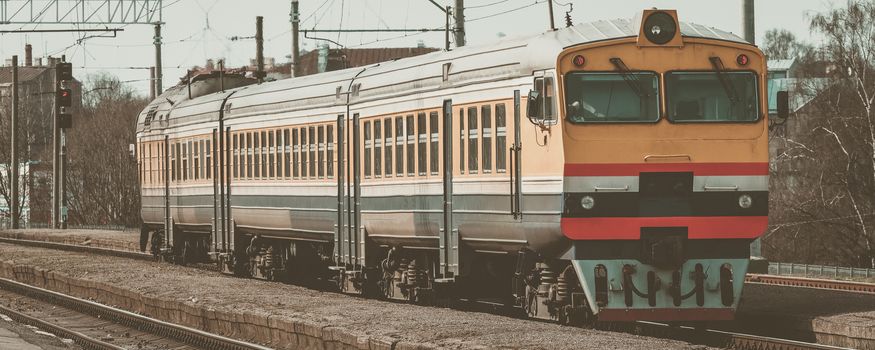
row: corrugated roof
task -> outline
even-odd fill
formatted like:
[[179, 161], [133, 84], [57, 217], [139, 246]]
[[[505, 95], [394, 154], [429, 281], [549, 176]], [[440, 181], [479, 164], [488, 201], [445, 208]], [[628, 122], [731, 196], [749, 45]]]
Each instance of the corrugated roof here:
[[[344, 55], [346, 56], [347, 67], [359, 67], [381, 62], [390, 61], [396, 59], [416, 56], [440, 50], [436, 48], [410, 47], [397, 47], [395, 48], [360, 48], [330, 49], [328, 55], [332, 58], [338, 58]], [[318, 62], [319, 50], [314, 50], [305, 54], [300, 57], [300, 75], [309, 75], [319, 73]], [[288, 70], [287, 66], [281, 69]]]
[[[50, 68], [46, 67], [18, 67], [18, 77], [20, 82], [24, 83], [33, 80], [37, 78], [41, 75], [51, 70]], [[0, 67], [0, 83], [12, 83], [12, 67]]]
[[791, 59], [776, 59], [767, 61], [767, 66], [769, 71], [781, 71], [790, 70], [795, 63], [797, 59], [793, 58]]

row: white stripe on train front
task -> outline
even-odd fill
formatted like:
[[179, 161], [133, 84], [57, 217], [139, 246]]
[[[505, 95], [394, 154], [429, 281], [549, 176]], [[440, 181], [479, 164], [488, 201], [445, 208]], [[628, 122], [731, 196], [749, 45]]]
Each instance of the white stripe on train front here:
[[[564, 188], [566, 192], [576, 193], [583, 192], [639, 192], [639, 176], [570, 176], [565, 178]], [[768, 191], [768, 175], [754, 175], [752, 176], [693, 176], [693, 192], [744, 191]]]

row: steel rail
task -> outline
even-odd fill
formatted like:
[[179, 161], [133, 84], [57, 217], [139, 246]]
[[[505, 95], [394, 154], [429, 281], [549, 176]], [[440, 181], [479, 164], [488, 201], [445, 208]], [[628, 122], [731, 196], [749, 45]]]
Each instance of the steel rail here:
[[47, 302], [63, 306], [70, 309], [104, 319], [133, 328], [142, 330], [165, 337], [172, 338], [188, 344], [209, 349], [230, 350], [269, 350], [269, 347], [225, 337], [196, 329], [170, 323], [112, 307], [41, 288], [32, 286], [0, 277], [0, 288]]
[[25, 314], [0, 305], [0, 313], [19, 323], [32, 326], [62, 338], [71, 339], [76, 344], [85, 349], [94, 350], [125, 350], [124, 348], [90, 337], [79, 332], [68, 329]]
[[745, 279], [745, 282], [750, 283], [811, 288], [822, 289], [845, 291], [863, 294], [875, 294], [875, 284], [869, 283], [839, 280], [823, 279], [791, 276], [756, 274], [748, 274]]
[[127, 258], [142, 260], [156, 260], [151, 254], [149, 254], [134, 251], [120, 250], [107, 248], [87, 246], [38, 240], [22, 239], [14, 238], [0, 237], [0, 243], [5, 243], [16, 244], [35, 247], [78, 252], [95, 253], [105, 255]]
[[676, 327], [660, 323], [643, 321], [639, 321], [634, 324], [640, 328], [636, 333], [668, 335], [669, 338], [682, 340], [730, 349], [743, 350], [759, 350], [763, 349], [776, 350], [837, 350], [846, 348], [821, 344], [778, 338], [725, 331], [702, 329], [684, 326]]

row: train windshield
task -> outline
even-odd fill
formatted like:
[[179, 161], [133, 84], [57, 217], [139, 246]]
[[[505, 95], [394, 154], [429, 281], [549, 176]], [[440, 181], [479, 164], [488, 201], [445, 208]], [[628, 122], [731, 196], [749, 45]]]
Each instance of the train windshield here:
[[567, 119], [573, 123], [655, 122], [659, 120], [659, 80], [657, 74], [649, 72], [591, 73], [573, 72], [566, 76], [566, 100]]
[[756, 75], [752, 72], [671, 72], [666, 74], [666, 101], [669, 118], [676, 122], [750, 122], [758, 120], [759, 110]]

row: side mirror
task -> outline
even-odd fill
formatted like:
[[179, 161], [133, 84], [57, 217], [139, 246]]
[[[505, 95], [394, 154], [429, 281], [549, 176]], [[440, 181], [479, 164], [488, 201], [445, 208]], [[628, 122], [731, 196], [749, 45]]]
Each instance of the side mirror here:
[[777, 105], [777, 116], [781, 119], [785, 119], [789, 117], [789, 95], [787, 91], [777, 91], [777, 99], [776, 103]]
[[530, 90], [528, 95], [527, 106], [527, 117], [530, 119], [542, 119], [541, 111], [542, 111], [541, 105], [543, 100], [541, 94], [536, 90]]

